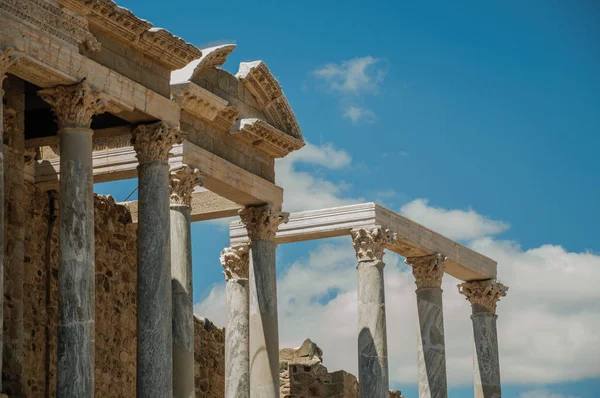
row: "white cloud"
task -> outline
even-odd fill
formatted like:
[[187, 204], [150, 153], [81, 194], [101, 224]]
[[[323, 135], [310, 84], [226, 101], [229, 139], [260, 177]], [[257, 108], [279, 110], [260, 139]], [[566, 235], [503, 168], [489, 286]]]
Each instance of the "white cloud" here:
[[375, 58], [371, 56], [352, 58], [339, 64], [333, 63], [329, 63], [313, 72], [315, 76], [324, 80], [328, 85], [329, 89], [340, 92], [344, 94], [356, 94], [368, 91], [375, 92], [384, 78], [387, 72], [386, 67], [382, 65], [384, 60]]
[[407, 217], [451, 239], [458, 240], [469, 240], [486, 236], [498, 234], [508, 229], [509, 225], [503, 222], [492, 220], [479, 214], [472, 209], [466, 210], [448, 210], [437, 207], [429, 206], [429, 201], [426, 199], [417, 199], [401, 207], [400, 212]]
[[284, 188], [284, 210], [292, 212], [340, 206], [362, 202], [362, 198], [345, 198], [343, 194], [348, 188], [348, 184], [344, 182], [334, 182], [305, 171], [299, 171], [297, 166], [301, 163], [319, 166], [329, 169], [343, 169], [350, 166], [351, 158], [346, 151], [335, 149], [330, 143], [319, 146], [308, 143], [303, 150], [292, 153], [291, 155], [276, 162], [276, 183]]
[[550, 390], [546, 389], [537, 389], [539, 390], [534, 390], [526, 392], [521, 393], [519, 397], [520, 398], [578, 398], [580, 397], [570, 396], [572, 395], [566, 396], [562, 394], [552, 393]]
[[[472, 227], [475, 232], [449, 230], [461, 238], [475, 237], [470, 246], [498, 261], [499, 277], [511, 289], [498, 305], [499, 344], [503, 383], [540, 384], [568, 381], [600, 376], [597, 359], [600, 355], [600, 288], [600, 255], [569, 252], [559, 246], [548, 245], [526, 250], [513, 242], [495, 239], [489, 236], [507, 229], [505, 225], [471, 211], [454, 211], [431, 207], [422, 199], [419, 214], [433, 226], [441, 226], [444, 221]], [[324, 350], [324, 363], [330, 370], [341, 369], [356, 372], [357, 363], [356, 332], [356, 275], [354, 254], [349, 238], [340, 238], [320, 245], [305, 258], [292, 263], [278, 278], [278, 292], [281, 346], [296, 347], [308, 336]], [[387, 265], [385, 271], [390, 379], [393, 383], [414, 384], [417, 379], [416, 330], [417, 326], [414, 278], [399, 256], [388, 252], [385, 258]], [[469, 303], [456, 291], [457, 280], [446, 275], [443, 282], [448, 381], [451, 386], [472, 384], [472, 334]], [[223, 325], [225, 321], [223, 285], [217, 285], [205, 301], [195, 307], [201, 314]], [[532, 391], [521, 398], [553, 397]]]
[[369, 109], [356, 106], [350, 106], [345, 109], [343, 116], [349, 119], [353, 122], [352, 123], [356, 124], [363, 120], [369, 123], [373, 123], [378, 119], [374, 112]]

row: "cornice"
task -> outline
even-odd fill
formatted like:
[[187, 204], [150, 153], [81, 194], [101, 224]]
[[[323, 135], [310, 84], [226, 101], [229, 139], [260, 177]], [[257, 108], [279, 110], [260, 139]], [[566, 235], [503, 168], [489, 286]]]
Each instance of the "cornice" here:
[[243, 141], [251, 144], [256, 148], [265, 153], [275, 158], [282, 158], [293, 151], [301, 148], [305, 145], [303, 141], [290, 136], [267, 123], [259, 119], [253, 118], [246, 118], [239, 121], [239, 129], [230, 132], [233, 136]]
[[182, 109], [199, 118], [209, 121], [214, 121], [221, 111], [227, 109], [228, 101], [214, 94], [192, 82], [177, 84], [171, 86], [171, 93], [174, 100], [181, 105]]

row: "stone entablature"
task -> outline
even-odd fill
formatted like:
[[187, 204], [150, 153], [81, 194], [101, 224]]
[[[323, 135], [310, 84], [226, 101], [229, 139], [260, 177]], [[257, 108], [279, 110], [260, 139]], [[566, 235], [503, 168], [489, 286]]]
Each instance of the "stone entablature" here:
[[191, 82], [186, 82], [171, 86], [171, 94], [174, 100], [181, 105], [182, 109], [199, 118], [209, 122], [213, 122], [219, 114], [227, 109], [228, 101]]

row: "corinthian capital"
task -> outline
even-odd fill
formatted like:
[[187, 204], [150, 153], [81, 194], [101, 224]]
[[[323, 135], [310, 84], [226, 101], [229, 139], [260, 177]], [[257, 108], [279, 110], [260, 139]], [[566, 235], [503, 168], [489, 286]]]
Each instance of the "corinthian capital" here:
[[59, 129], [70, 128], [89, 128], [94, 115], [105, 112], [107, 106], [107, 102], [103, 97], [102, 93], [93, 89], [86, 82], [82, 82], [77, 84], [68, 86], [59, 86], [38, 91], [38, 95], [46, 102], [51, 105], [52, 110], [56, 117]]
[[170, 174], [170, 203], [174, 204], [191, 206], [191, 199], [194, 188], [197, 185], [201, 185], [201, 174], [198, 169], [194, 169], [186, 165], [182, 165], [171, 169]]
[[490, 280], [479, 281], [462, 283], [457, 285], [459, 289], [459, 293], [464, 295], [471, 304], [475, 310], [475, 312], [482, 312], [477, 310], [485, 309], [488, 312], [495, 314], [497, 302], [506, 295], [508, 288], [502, 284], [490, 279]]
[[3, 114], [3, 126], [2, 124], [4, 135], [4, 142], [10, 146], [12, 145], [11, 141], [13, 137], [16, 127], [17, 117], [16, 119], [17, 114], [16, 110], [6, 106], [4, 106], [2, 116]]
[[356, 252], [356, 256], [359, 262], [381, 260], [383, 259], [384, 250], [387, 245], [393, 242], [394, 236], [389, 229], [385, 229], [380, 226], [374, 226], [374, 227], [355, 229], [351, 231], [352, 243]]
[[418, 289], [423, 288], [441, 288], [443, 275], [444, 275], [444, 261], [447, 259], [439, 253], [435, 253], [431, 255], [416, 257], [408, 257], [405, 259], [405, 263], [411, 265], [416, 284]]
[[158, 161], [167, 162], [169, 153], [173, 145], [181, 143], [180, 133], [178, 129], [173, 127], [165, 122], [158, 122], [156, 123], [139, 125], [133, 130], [131, 142], [134, 148], [139, 163]]
[[248, 245], [245, 244], [226, 248], [221, 252], [220, 261], [224, 269], [223, 273], [224, 273], [226, 280], [243, 278], [246, 279], [249, 277], [249, 249]]
[[2, 85], [8, 71], [10, 67], [14, 65], [19, 59], [19, 55], [16, 55], [13, 48], [10, 47], [0, 51], [0, 93], [2, 93]]
[[245, 226], [248, 232], [248, 235], [251, 241], [264, 240], [275, 240], [276, 233], [278, 228], [281, 223], [288, 223], [289, 213], [282, 212], [274, 210], [271, 205], [262, 205], [264, 206], [250, 207], [245, 207], [239, 211], [239, 215], [242, 222]]

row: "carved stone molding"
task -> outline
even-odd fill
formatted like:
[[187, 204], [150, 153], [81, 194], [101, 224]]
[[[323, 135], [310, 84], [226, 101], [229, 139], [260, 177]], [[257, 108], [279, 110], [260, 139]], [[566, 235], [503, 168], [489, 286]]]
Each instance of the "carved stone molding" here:
[[271, 205], [264, 205], [255, 207], [253, 206], [244, 208], [239, 211], [239, 215], [242, 222], [245, 226], [248, 232], [248, 235], [251, 241], [264, 240], [275, 240], [276, 232], [281, 223], [287, 223], [289, 217], [289, 213], [274, 210]]
[[486, 280], [482, 281], [477, 281], [458, 284], [459, 293], [465, 296], [468, 301], [473, 305], [479, 305], [487, 309], [490, 313], [495, 314], [497, 302], [506, 295], [509, 288], [504, 285], [493, 280]]
[[213, 121], [221, 111], [226, 109], [228, 101], [191, 82], [171, 86], [171, 93], [174, 100], [182, 106], [182, 109], [199, 118], [209, 121]]
[[221, 252], [220, 261], [224, 269], [223, 273], [224, 273], [226, 280], [235, 279], [249, 279], [249, 248], [247, 244], [240, 245], [226, 248]]
[[224, 109], [218, 113], [213, 122], [214, 125], [221, 131], [229, 131], [234, 125], [236, 120], [240, 113], [240, 110], [232, 106], [229, 106]]
[[52, 110], [56, 117], [59, 129], [68, 128], [89, 128], [92, 120], [92, 116], [105, 112], [107, 106], [107, 102], [101, 92], [92, 89], [85, 81], [77, 84], [68, 86], [59, 86], [38, 91], [38, 95], [46, 102], [51, 105]]
[[443, 275], [444, 275], [444, 261], [447, 259], [439, 253], [418, 257], [409, 257], [405, 259], [405, 263], [412, 266], [412, 271], [416, 281], [415, 281], [418, 288], [441, 288]]
[[0, 3], [0, 9], [14, 16], [31, 24], [39, 29], [56, 37], [72, 45], [74, 49], [80, 44], [84, 44], [90, 51], [99, 51], [101, 46], [97, 39], [93, 36], [89, 29], [87, 19], [83, 16], [74, 11], [49, 1], [41, 0], [2, 0]]
[[192, 194], [196, 185], [202, 185], [202, 175], [198, 169], [192, 168], [186, 165], [183, 165], [170, 169], [170, 204], [191, 206]]
[[372, 226], [374, 227], [354, 229], [351, 232], [352, 244], [356, 252], [356, 257], [359, 262], [375, 261], [377, 260], [382, 261], [385, 247], [393, 242], [395, 238], [393, 233], [391, 231], [380, 226]]
[[2, 85], [7, 73], [11, 66], [18, 62], [19, 58], [12, 47], [10, 47], [0, 51], [0, 95], [3, 95]]
[[131, 144], [134, 148], [139, 163], [151, 162], [156, 161], [167, 162], [170, 151], [174, 145], [182, 142], [179, 130], [164, 122], [157, 122], [155, 123], [138, 125], [132, 132]]
[[301, 130], [296, 118], [279, 84], [266, 65], [261, 61], [241, 63], [236, 77], [242, 81], [246, 87], [257, 100], [259, 104], [263, 107], [273, 123], [278, 129], [295, 138], [303, 141]]
[[304, 147], [304, 142], [289, 135], [284, 133], [271, 125], [259, 119], [241, 119], [238, 130], [230, 131], [233, 136], [243, 141], [251, 144], [260, 150], [275, 158], [282, 158], [293, 151]]
[[194, 70], [190, 79], [193, 80], [196, 75], [200, 74], [204, 70], [221, 66], [225, 63], [229, 54], [234, 51], [237, 46], [234, 44], [226, 44], [213, 47], [202, 49], [202, 56]]

